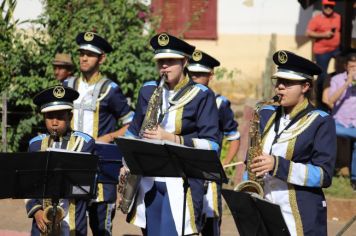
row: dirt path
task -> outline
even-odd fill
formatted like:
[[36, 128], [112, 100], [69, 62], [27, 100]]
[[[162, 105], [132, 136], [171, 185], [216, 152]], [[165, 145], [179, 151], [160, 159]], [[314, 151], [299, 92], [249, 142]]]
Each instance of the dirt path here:
[[[23, 200], [16, 200], [6, 199], [4, 200], [0, 200], [0, 236], [28, 236], [31, 225], [31, 220], [27, 218], [25, 213], [24, 202]], [[331, 215], [329, 213], [328, 230], [330, 236], [335, 235], [344, 225], [349, 217], [349, 215], [356, 214], [356, 200], [349, 201], [334, 199], [335, 200], [328, 201], [329, 207]], [[125, 220], [125, 216], [118, 211], [118, 213], [114, 220], [114, 236], [126, 236], [141, 235], [141, 231], [136, 227], [126, 223]], [[233, 218], [227, 210], [223, 215], [222, 230], [222, 236], [234, 236], [238, 235]], [[356, 236], [356, 221], [352, 226], [343, 236]]]

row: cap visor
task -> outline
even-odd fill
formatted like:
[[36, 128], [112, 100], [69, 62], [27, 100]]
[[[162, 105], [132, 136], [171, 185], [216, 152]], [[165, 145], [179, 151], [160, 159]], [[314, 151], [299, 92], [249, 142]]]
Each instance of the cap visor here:
[[187, 67], [190, 72], [199, 72], [208, 73], [212, 71], [212, 70], [205, 67], [197, 66], [195, 65], [191, 65]]
[[84, 45], [80, 45], [79, 50], [85, 50], [93, 52], [99, 54], [103, 54], [104, 52], [100, 49], [99, 48], [94, 46], [90, 44], [82, 44]]
[[180, 59], [184, 58], [184, 56], [176, 53], [158, 53], [156, 54], [155, 54], [153, 58], [156, 60], [161, 59], [169, 58], [176, 59]]
[[54, 111], [67, 110], [72, 110], [73, 108], [72, 106], [66, 105], [54, 105], [56, 106], [51, 106], [43, 108], [41, 111], [41, 113], [45, 113]]
[[284, 72], [277, 72], [270, 78], [275, 79], [280, 78], [290, 80], [298, 80], [300, 81], [308, 79], [308, 78], [292, 73]]

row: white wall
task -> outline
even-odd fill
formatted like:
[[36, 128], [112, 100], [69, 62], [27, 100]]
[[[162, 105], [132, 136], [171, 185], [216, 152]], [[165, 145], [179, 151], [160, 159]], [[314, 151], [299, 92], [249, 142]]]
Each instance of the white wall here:
[[274, 33], [288, 35], [300, 35], [304, 34], [305, 27], [312, 14], [312, 9], [310, 6], [307, 10], [303, 10], [297, 0], [218, 0], [218, 34], [269, 34]]

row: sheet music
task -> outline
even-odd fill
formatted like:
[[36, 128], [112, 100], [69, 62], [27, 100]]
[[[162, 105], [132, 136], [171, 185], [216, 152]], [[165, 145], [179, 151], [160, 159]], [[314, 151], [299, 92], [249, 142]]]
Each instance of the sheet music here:
[[191, 149], [195, 149], [197, 148], [190, 147], [180, 144], [170, 141], [166, 140], [148, 139], [145, 138], [141, 139], [129, 137], [119, 137], [116, 139], [121, 139], [134, 140], [142, 142], [150, 143], [160, 145], [168, 145], [180, 147], [185, 148]]
[[82, 154], [92, 154], [88, 152], [84, 152], [72, 151], [64, 149], [56, 148], [47, 148], [46, 151], [61, 152], [70, 153], [74, 153], [79, 154], [77, 153]]

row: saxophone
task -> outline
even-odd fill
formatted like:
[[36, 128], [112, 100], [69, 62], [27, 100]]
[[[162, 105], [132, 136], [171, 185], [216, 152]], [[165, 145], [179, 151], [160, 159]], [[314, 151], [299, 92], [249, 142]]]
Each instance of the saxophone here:
[[251, 167], [252, 161], [255, 157], [262, 155], [262, 140], [259, 128], [260, 119], [259, 112], [263, 105], [267, 105], [274, 104], [280, 101], [281, 96], [277, 95], [270, 100], [258, 102], [255, 107], [249, 130], [249, 147], [248, 151], [246, 167], [248, 175], [248, 180], [243, 181], [236, 186], [234, 190], [240, 192], [245, 192], [259, 195], [262, 199], [264, 197], [263, 182], [263, 176], [258, 177], [251, 171]]
[[[58, 201], [53, 201], [50, 199], [43, 199], [42, 208], [44, 209], [43, 216], [44, 220], [47, 224], [45, 232], [41, 232], [41, 236], [60, 236], [61, 230], [61, 221], [64, 219], [65, 213], [64, 209], [62, 207], [58, 206]], [[59, 140], [59, 136], [57, 130], [52, 130], [50, 133], [50, 141], [49, 146], [52, 146], [54, 142], [60, 141]]]
[[[142, 137], [145, 130], [151, 130], [156, 128], [160, 121], [159, 120], [160, 109], [163, 101], [163, 86], [167, 78], [166, 72], [160, 76], [160, 81], [159, 85], [155, 90], [150, 98], [145, 116], [138, 136]], [[133, 204], [133, 201], [139, 186], [140, 181], [143, 176], [137, 175], [132, 175], [129, 170], [128, 171], [124, 171], [124, 173], [120, 173], [118, 188], [118, 192], [120, 196], [121, 200], [118, 207], [125, 215], [130, 211]]]
[[57, 206], [57, 202], [53, 204], [51, 199], [43, 199], [43, 208], [44, 210], [43, 217], [47, 225], [46, 228], [45, 232], [41, 233], [41, 236], [60, 236], [61, 234], [61, 222], [64, 218], [65, 214], [65, 212], [63, 208], [59, 206]]

